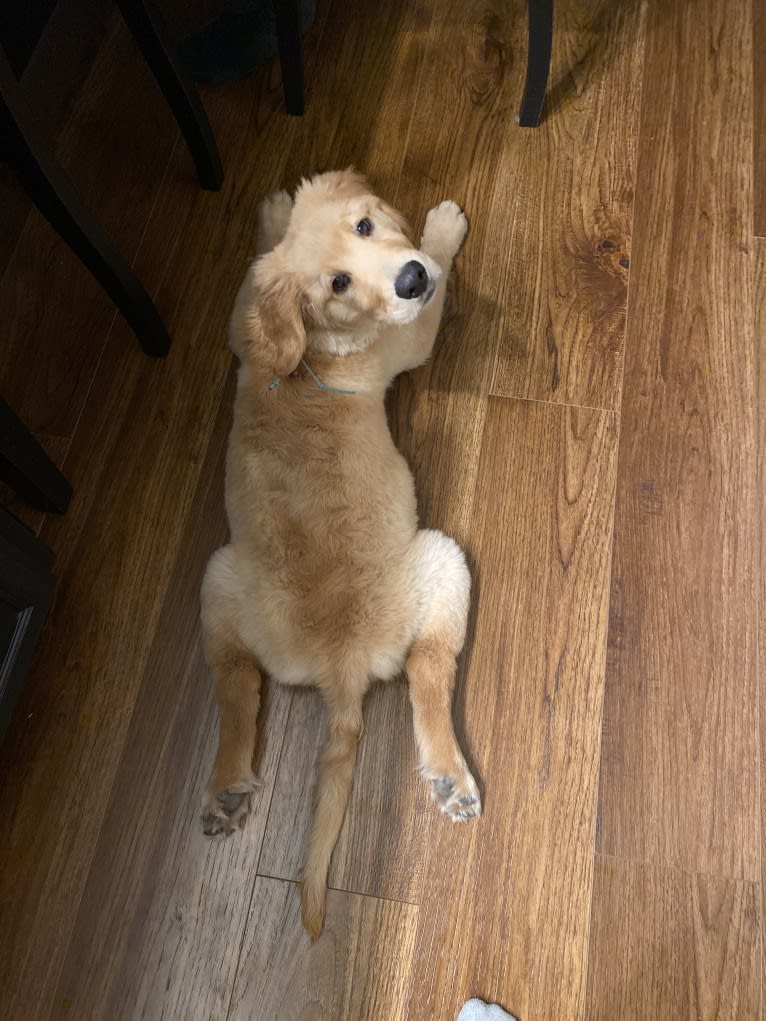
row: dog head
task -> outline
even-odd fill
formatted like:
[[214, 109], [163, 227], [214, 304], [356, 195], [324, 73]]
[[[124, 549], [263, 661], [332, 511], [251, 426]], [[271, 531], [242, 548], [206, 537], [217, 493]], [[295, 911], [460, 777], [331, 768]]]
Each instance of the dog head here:
[[232, 345], [241, 359], [247, 356], [247, 350], [257, 348], [277, 377], [294, 371], [307, 348], [343, 355], [364, 349], [374, 339], [380, 325], [403, 325], [415, 319], [432, 295], [441, 271], [435, 261], [415, 248], [409, 238], [407, 225], [399, 213], [372, 193], [364, 178], [351, 170], [322, 174], [303, 182], [297, 192], [285, 237], [275, 249], [257, 260], [251, 270], [251, 285], [238, 321], [245, 331], [232, 328]]

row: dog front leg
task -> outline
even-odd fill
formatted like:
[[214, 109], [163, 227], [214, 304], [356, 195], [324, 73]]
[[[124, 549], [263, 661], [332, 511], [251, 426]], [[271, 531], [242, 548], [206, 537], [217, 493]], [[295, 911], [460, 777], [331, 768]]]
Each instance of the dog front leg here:
[[447, 282], [453, 261], [462, 243], [468, 228], [468, 222], [460, 207], [454, 202], [449, 200], [430, 210], [427, 216], [421, 243], [421, 250], [436, 261], [442, 271], [431, 299], [414, 322], [401, 328], [398, 346], [388, 352], [386, 356], [390, 361], [389, 376], [413, 369], [424, 363], [430, 355], [438, 332], [446, 294]]
[[271, 193], [259, 203], [257, 219], [256, 255], [263, 255], [274, 249], [283, 239], [286, 233], [292, 212], [293, 201], [289, 193], [283, 190], [279, 190]]
[[421, 242], [421, 249], [438, 263], [443, 271], [443, 278], [448, 275], [454, 259], [462, 244], [468, 229], [468, 221], [460, 207], [453, 200], [445, 200], [428, 212]]

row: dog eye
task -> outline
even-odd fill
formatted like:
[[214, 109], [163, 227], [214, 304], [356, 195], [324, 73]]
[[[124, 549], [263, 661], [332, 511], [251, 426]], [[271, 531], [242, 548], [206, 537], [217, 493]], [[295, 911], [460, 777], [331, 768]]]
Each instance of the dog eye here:
[[332, 288], [335, 294], [341, 294], [347, 290], [351, 282], [351, 277], [345, 273], [340, 273], [335, 275], [332, 281]]
[[369, 218], [364, 217], [356, 226], [356, 229], [359, 234], [363, 236], [370, 236], [373, 231], [373, 225]]

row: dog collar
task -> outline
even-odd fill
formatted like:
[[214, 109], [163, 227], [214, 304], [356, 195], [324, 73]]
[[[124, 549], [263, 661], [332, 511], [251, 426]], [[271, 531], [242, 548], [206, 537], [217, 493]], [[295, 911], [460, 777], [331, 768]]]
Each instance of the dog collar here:
[[[301, 359], [299, 364], [305, 369], [319, 390], [324, 392], [333, 393], [345, 396], [355, 396], [358, 392], [332, 387], [324, 383], [313, 371], [304, 359]], [[272, 390], [280, 386], [281, 378], [277, 377], [268, 385], [268, 390]]]

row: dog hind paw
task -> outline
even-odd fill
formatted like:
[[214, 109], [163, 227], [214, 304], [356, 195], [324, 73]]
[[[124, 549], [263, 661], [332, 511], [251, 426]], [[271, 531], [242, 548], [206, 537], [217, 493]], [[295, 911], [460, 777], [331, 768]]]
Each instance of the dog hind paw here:
[[453, 822], [469, 821], [481, 815], [481, 800], [477, 784], [467, 769], [460, 779], [447, 775], [432, 778], [432, 796], [441, 811], [450, 817]]
[[202, 826], [204, 834], [208, 836], [228, 835], [243, 827], [251, 807], [251, 795], [257, 784], [256, 780], [235, 783], [218, 793], [208, 791], [203, 799]]
[[457, 253], [465, 237], [468, 227], [467, 218], [459, 206], [453, 200], [446, 200], [428, 212], [424, 229], [422, 243], [423, 250], [438, 259], [453, 259]]

